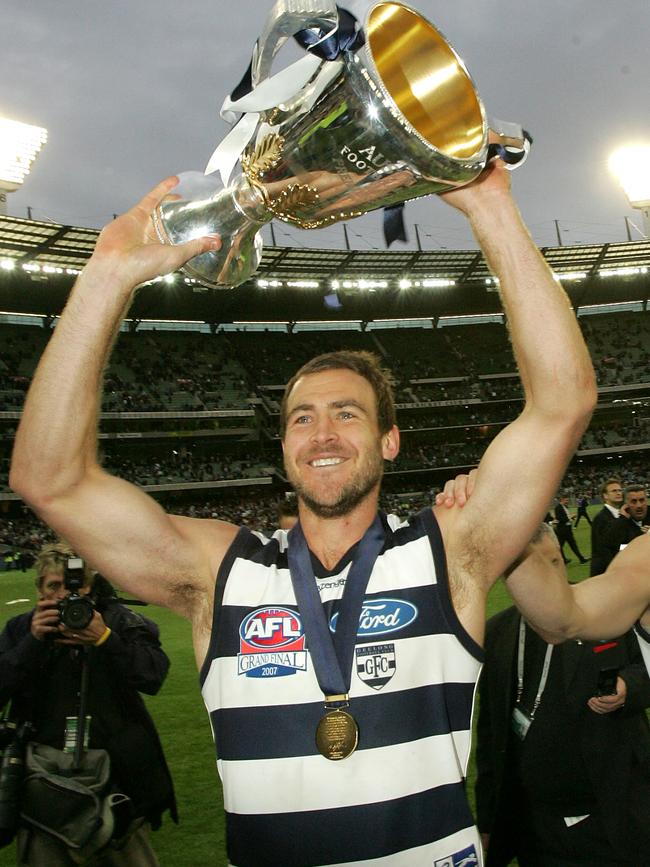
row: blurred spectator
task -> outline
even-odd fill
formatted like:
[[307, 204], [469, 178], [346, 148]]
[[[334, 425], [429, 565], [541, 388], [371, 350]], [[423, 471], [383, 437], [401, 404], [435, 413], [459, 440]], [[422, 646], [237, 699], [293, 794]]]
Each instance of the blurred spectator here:
[[580, 563], [586, 563], [587, 559], [582, 555], [579, 549], [573, 533], [573, 526], [571, 518], [567, 509], [568, 497], [562, 494], [557, 500], [554, 511], [555, 520], [556, 520], [555, 530], [560, 546], [561, 553], [565, 563], [569, 561], [564, 552], [564, 545], [568, 543], [569, 547], [578, 558]]
[[592, 523], [588, 513], [589, 500], [586, 495], [582, 494], [577, 501], [577, 509], [573, 527], [577, 528], [578, 525], [583, 517], [586, 519], [589, 525]]

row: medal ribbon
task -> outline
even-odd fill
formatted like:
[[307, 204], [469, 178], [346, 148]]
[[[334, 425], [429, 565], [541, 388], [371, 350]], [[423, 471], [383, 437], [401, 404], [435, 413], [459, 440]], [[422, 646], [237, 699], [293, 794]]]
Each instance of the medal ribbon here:
[[331, 633], [316, 582], [309, 550], [299, 522], [289, 533], [288, 559], [291, 579], [299, 610], [304, 622], [304, 629], [319, 686], [326, 697], [336, 696], [343, 705], [350, 688], [354, 650], [364, 597], [372, 570], [384, 543], [384, 530], [378, 514], [359, 543], [357, 553], [350, 567], [340, 604], [335, 633]]

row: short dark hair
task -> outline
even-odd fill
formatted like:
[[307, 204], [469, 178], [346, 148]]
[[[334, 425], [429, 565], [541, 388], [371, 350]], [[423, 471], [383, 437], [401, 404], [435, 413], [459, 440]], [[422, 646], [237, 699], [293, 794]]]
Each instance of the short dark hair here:
[[347, 369], [359, 375], [368, 381], [372, 387], [376, 399], [378, 424], [381, 435], [389, 432], [396, 422], [393, 383], [391, 373], [382, 367], [378, 358], [375, 354], [365, 351], [356, 351], [342, 350], [319, 355], [303, 365], [287, 383], [281, 403], [280, 418], [280, 433], [283, 438], [286, 430], [288, 399], [298, 379], [305, 376], [335, 369]]
[[646, 486], [642, 484], [628, 484], [624, 489], [624, 497], [627, 498], [628, 494], [633, 493], [640, 492], [646, 493], [647, 491]]
[[601, 497], [604, 497], [606, 495], [608, 487], [611, 485], [616, 484], [621, 485], [621, 480], [617, 478], [611, 477], [603, 482], [601, 486], [600, 491]]

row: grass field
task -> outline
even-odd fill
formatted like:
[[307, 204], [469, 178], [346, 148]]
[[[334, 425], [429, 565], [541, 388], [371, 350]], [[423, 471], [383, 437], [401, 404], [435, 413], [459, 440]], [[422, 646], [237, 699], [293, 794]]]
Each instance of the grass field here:
[[[214, 756], [214, 748], [207, 715], [198, 688], [198, 677], [191, 644], [189, 624], [166, 610], [151, 606], [143, 611], [159, 624], [164, 647], [172, 662], [170, 673], [160, 694], [153, 698], [145, 697], [161, 737], [175, 783], [181, 822], [177, 827], [167, 818], [152, 839], [163, 867], [225, 867], [224, 827], [220, 788]], [[33, 572], [21, 573], [0, 573], [0, 608], [2, 624], [11, 617], [30, 609], [35, 599]], [[493, 588], [488, 605], [488, 616], [496, 613], [511, 604], [501, 581]], [[579, 547], [585, 556], [589, 555], [588, 526], [583, 520], [576, 532]], [[578, 565], [574, 557], [568, 572], [572, 581], [588, 575], [588, 567]], [[0, 867], [10, 867], [15, 864], [13, 846], [0, 851]], [[468, 775], [470, 796], [473, 804], [474, 761], [472, 756]], [[13, 602], [26, 598], [29, 602]]]

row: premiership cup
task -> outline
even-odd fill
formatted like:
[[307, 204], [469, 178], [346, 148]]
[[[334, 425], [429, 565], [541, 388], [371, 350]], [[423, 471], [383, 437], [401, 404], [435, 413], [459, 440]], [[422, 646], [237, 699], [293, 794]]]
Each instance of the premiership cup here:
[[376, 2], [368, 9], [358, 43], [330, 60], [307, 55], [279, 76], [268, 77], [274, 56], [287, 38], [310, 28], [321, 34], [334, 31], [340, 18], [336, 7], [327, 0], [278, 0], [254, 49], [249, 93], [227, 104], [242, 117], [215, 153], [205, 173], [219, 166], [225, 186], [209, 197], [165, 202], [156, 209], [153, 222], [161, 242], [177, 244], [210, 232], [222, 237], [222, 249], [190, 259], [182, 271], [214, 289], [238, 286], [256, 273], [262, 254], [261, 226], [275, 218], [305, 229], [314, 229], [423, 196], [439, 193], [472, 182], [486, 167], [494, 140], [501, 143], [501, 154], [523, 162], [529, 142], [519, 125], [488, 122], [484, 107], [464, 63], [441, 33], [418, 12], [399, 2]]

